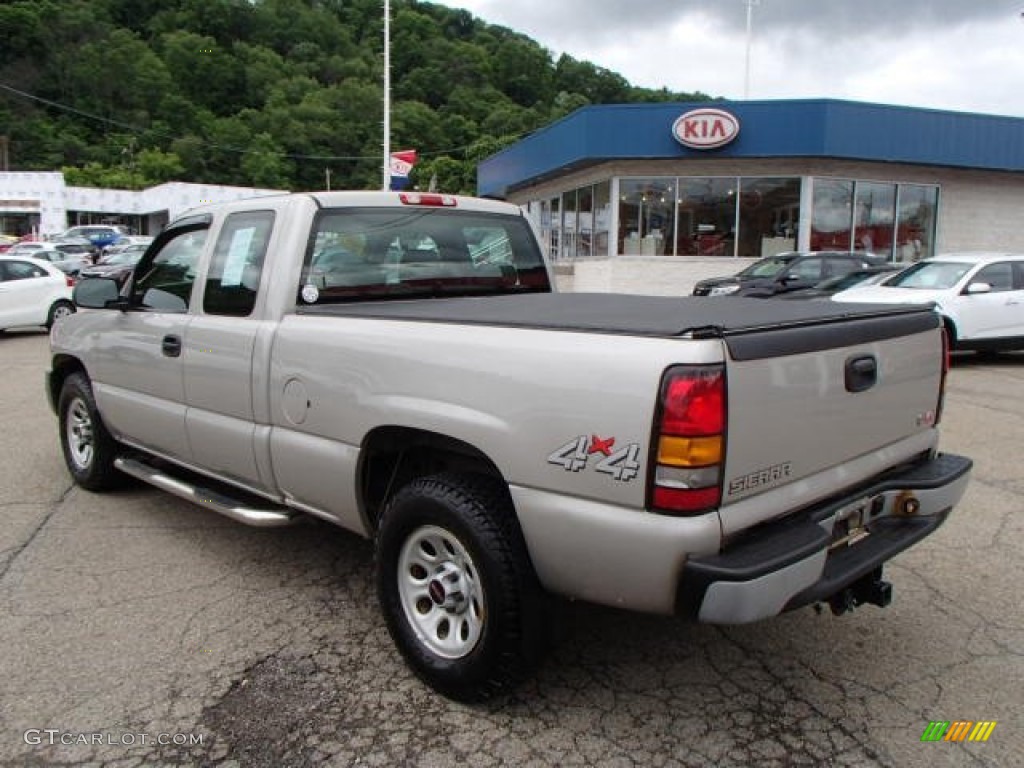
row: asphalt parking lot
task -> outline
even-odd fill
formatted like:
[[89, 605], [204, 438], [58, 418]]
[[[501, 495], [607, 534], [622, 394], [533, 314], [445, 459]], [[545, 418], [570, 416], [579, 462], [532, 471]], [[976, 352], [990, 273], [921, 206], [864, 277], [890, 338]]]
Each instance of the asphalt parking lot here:
[[[144, 486], [100, 497], [73, 487], [60, 459], [55, 423], [42, 392], [48, 337], [39, 331], [0, 335], [0, 510], [0, 763], [7, 765], [191, 765], [266, 766], [355, 765], [678, 766], [1012, 766], [1024, 755], [1024, 488], [1024, 354], [957, 358], [949, 381], [942, 447], [975, 459], [973, 482], [961, 507], [941, 530], [886, 569], [894, 588], [894, 604], [883, 610], [868, 606], [841, 618], [807, 609], [752, 626], [717, 628], [581, 605], [562, 605], [557, 644], [539, 675], [507, 700], [476, 708], [448, 702], [417, 683], [397, 657], [375, 604], [370, 544], [317, 522], [277, 531], [248, 529]], [[921, 742], [922, 731], [932, 721], [996, 721], [986, 743]]]

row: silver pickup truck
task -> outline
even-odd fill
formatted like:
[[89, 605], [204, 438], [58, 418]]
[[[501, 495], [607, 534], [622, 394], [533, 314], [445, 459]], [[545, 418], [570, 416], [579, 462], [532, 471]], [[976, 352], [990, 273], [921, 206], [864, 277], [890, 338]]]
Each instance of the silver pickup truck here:
[[918, 307], [556, 293], [532, 227], [517, 207], [494, 201], [430, 194], [334, 192], [262, 198], [198, 209], [172, 222], [154, 242], [123, 289], [103, 278], [82, 280], [74, 292], [80, 312], [54, 326], [47, 384], [68, 469], [81, 487], [100, 492], [130, 475], [246, 524], [276, 527], [310, 514], [374, 540], [379, 601], [393, 639], [415, 673], [438, 690], [458, 700], [479, 700], [507, 689], [531, 670], [544, 648], [550, 594], [717, 623], [751, 622], [824, 601], [838, 614], [864, 602], [884, 606], [892, 597], [882, 564], [937, 529], [966, 490], [971, 461], [936, 451], [948, 357], [937, 313]]

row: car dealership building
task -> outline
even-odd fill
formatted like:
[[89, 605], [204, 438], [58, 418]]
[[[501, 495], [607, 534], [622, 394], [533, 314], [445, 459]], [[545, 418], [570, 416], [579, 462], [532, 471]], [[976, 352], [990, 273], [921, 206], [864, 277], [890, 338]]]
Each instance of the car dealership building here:
[[810, 100], [635, 104], [585, 107], [483, 161], [478, 169], [478, 192], [527, 206], [556, 262], [655, 260], [717, 262], [712, 271], [732, 271], [719, 261], [724, 257], [755, 258], [789, 250], [864, 249], [898, 261], [914, 261], [946, 250], [1024, 250], [1024, 119], [822, 99]]
[[139, 234], [156, 234], [173, 218], [186, 210], [206, 203], [223, 202], [260, 195], [280, 194], [283, 190], [176, 182], [170, 182], [139, 190], [109, 189], [68, 186], [61, 172], [30, 171], [26, 172], [0, 172], [0, 234], [48, 236], [58, 234], [71, 226], [89, 224], [120, 224]]

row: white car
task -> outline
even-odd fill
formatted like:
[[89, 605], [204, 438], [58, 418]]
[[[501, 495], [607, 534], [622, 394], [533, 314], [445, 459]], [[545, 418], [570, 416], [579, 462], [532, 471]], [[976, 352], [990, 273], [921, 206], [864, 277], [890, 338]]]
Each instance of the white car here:
[[48, 262], [29, 257], [0, 255], [0, 332], [9, 328], [24, 326], [43, 326], [50, 328], [57, 321], [75, 312], [75, 306], [72, 301], [73, 280], [58, 268]]
[[879, 284], [853, 288], [833, 295], [833, 301], [869, 303], [934, 303], [945, 324], [952, 348], [988, 351], [1024, 348], [1024, 254], [966, 252], [945, 254], [916, 263]]
[[21, 241], [11, 246], [5, 255], [12, 256], [31, 256], [38, 251], [44, 250], [52, 247], [49, 243], [41, 241]]

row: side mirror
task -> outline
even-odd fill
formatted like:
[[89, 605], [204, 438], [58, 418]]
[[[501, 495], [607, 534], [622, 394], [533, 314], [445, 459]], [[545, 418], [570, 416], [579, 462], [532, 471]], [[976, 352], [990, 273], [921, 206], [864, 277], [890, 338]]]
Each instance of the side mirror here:
[[983, 294], [991, 292], [992, 288], [989, 283], [981, 282], [975, 282], [968, 285], [965, 291], [965, 293], [969, 295], [978, 294]]
[[76, 283], [72, 298], [77, 307], [91, 309], [119, 309], [123, 310], [127, 308], [127, 301], [120, 296], [118, 285], [115, 280], [108, 278], [97, 277], [93, 278], [85, 278]]

